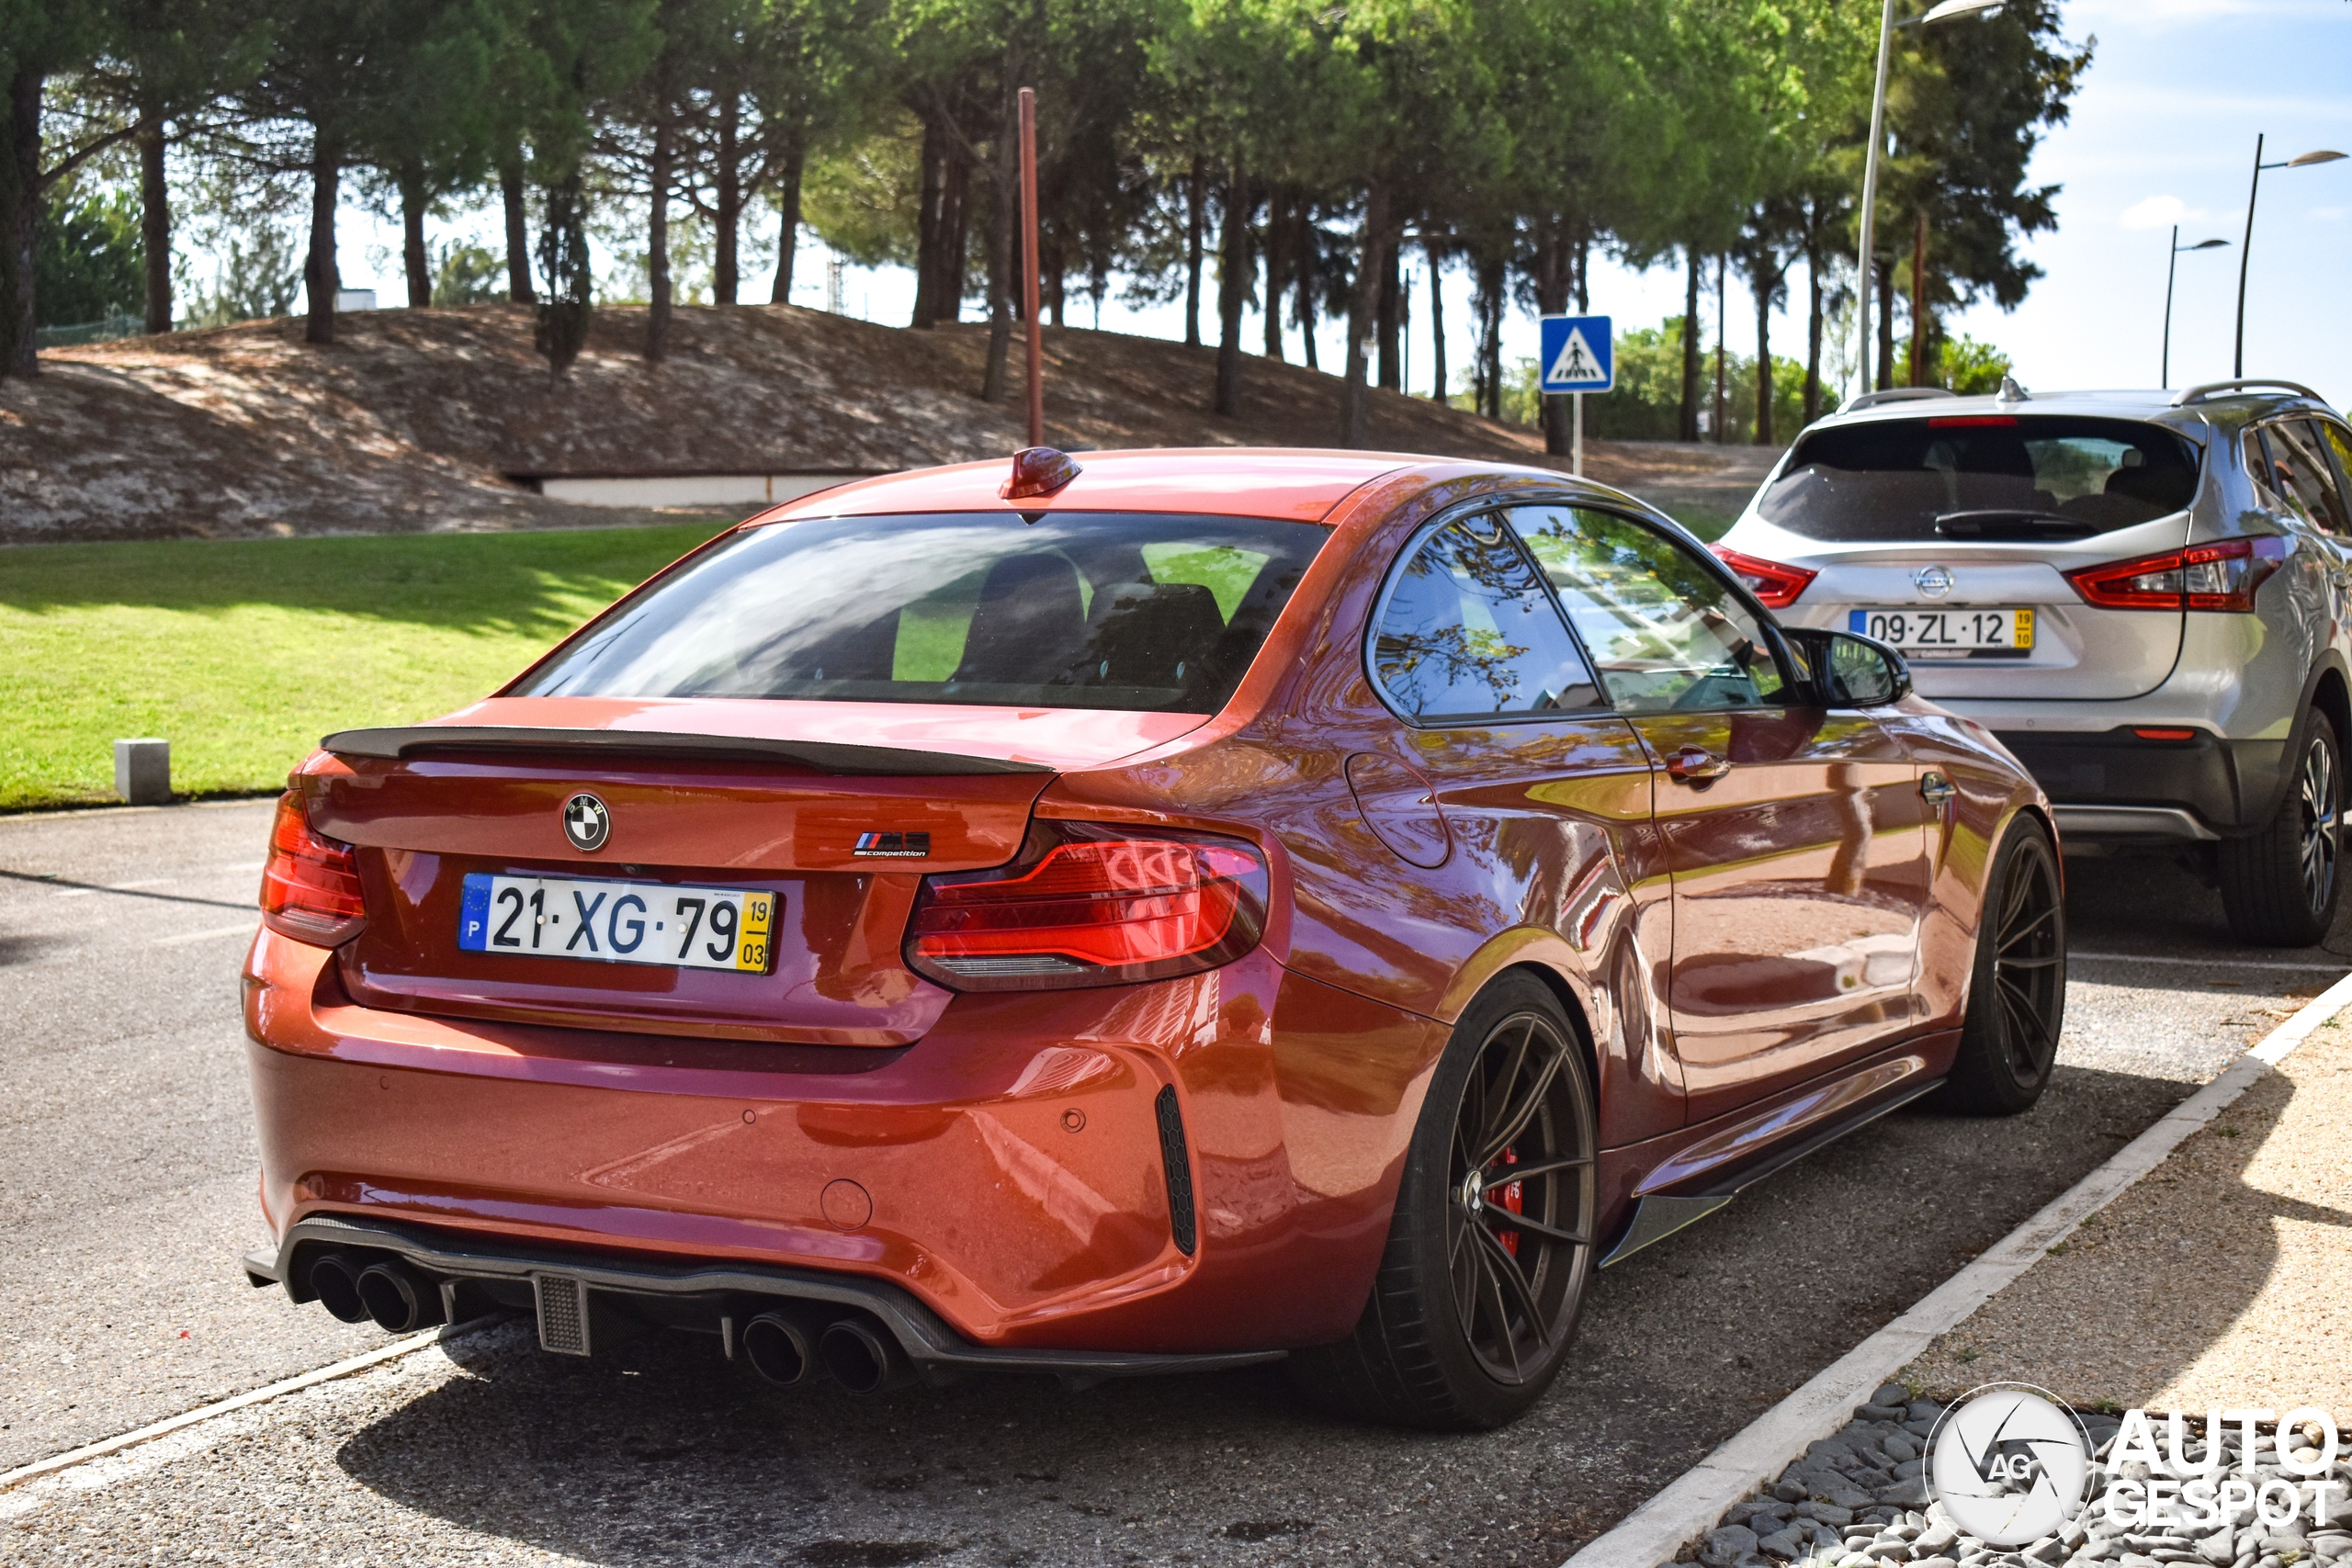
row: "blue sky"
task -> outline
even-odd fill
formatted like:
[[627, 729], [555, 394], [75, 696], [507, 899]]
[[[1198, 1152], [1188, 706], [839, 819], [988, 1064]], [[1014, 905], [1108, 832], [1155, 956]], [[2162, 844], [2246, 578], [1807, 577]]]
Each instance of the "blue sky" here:
[[[2256, 133], [2267, 134], [2267, 162], [2324, 147], [2352, 153], [2352, 0], [2071, 0], [2062, 14], [2069, 39], [2096, 38], [2097, 54], [2067, 122], [2052, 132], [2035, 154], [2034, 181], [2059, 184], [2058, 227], [2024, 246], [2046, 275], [2014, 312], [1979, 305], [1952, 324], [2007, 351], [2029, 388], [2154, 386], [2157, 382], [2168, 232], [2179, 221], [2184, 243], [2222, 236], [2228, 248], [2181, 256], [2173, 324], [2173, 385], [2227, 377], [2246, 196]], [[2341, 408], [2352, 400], [2352, 158], [2342, 163], [2264, 175], [2247, 292], [2246, 370], [2310, 383]], [[1681, 272], [1672, 265], [1639, 272], [1596, 261], [1592, 307], [1625, 326], [1651, 325], [1681, 308]], [[349, 208], [343, 221], [346, 284], [364, 287], [372, 265], [388, 304], [399, 299], [396, 226]], [[899, 270], [845, 269], [844, 310], [901, 325], [912, 302], [911, 276]], [[1470, 363], [1468, 280], [1454, 271], [1445, 280], [1450, 366], [1458, 374]], [[1177, 337], [1182, 323], [1176, 307], [1130, 309], [1114, 298], [1100, 322], [1107, 329]], [[1414, 391], [1430, 388], [1426, 276], [1416, 276], [1408, 375]], [[795, 303], [824, 305], [826, 252], [805, 241], [796, 263]], [[1735, 274], [1726, 335], [1736, 353], [1755, 348], [1752, 310]], [[1778, 353], [1802, 354], [1804, 321], [1783, 312], [1771, 328]], [[1520, 316], [1506, 330], [1507, 353], [1533, 355], [1536, 325]], [[1343, 334], [1328, 323], [1319, 337], [1323, 365], [1338, 364]], [[485, 212], [456, 225], [496, 246], [495, 225]], [[773, 272], [746, 278], [745, 299], [766, 299]], [[749, 255], [772, 250], [774, 229], [745, 237]], [[1093, 324], [1089, 305], [1076, 300], [1071, 323]], [[1261, 344], [1263, 328], [1253, 316], [1244, 342]], [[1801, 276], [1792, 279], [1792, 299], [1804, 299]]]

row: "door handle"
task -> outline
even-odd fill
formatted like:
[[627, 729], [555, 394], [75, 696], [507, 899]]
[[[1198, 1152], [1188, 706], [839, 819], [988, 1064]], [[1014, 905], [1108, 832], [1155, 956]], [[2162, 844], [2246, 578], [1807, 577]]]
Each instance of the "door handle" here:
[[1730, 770], [1730, 763], [1696, 745], [1681, 748], [1667, 759], [1667, 769], [1671, 779], [1703, 788], [1706, 784], [1725, 775]]
[[1947, 777], [1939, 772], [1929, 771], [1922, 774], [1917, 786], [1920, 795], [1939, 812], [1958, 794], [1956, 785]]

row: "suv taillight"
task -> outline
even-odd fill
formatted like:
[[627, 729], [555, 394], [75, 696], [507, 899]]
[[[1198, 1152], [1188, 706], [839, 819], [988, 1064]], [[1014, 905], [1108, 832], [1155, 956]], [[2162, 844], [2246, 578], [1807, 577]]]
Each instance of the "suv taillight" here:
[[2066, 572], [2067, 581], [2086, 604], [2101, 608], [2253, 612], [2256, 592], [2287, 555], [2290, 542], [2280, 536], [2240, 537]]
[[274, 931], [300, 942], [324, 947], [335, 947], [356, 936], [366, 923], [366, 909], [354, 852], [349, 845], [322, 837], [310, 827], [300, 791], [288, 790], [278, 802], [260, 890], [263, 923]]
[[1021, 859], [1006, 868], [926, 877], [912, 917], [905, 954], [910, 968], [944, 986], [966, 991], [1063, 988], [1161, 979], [1212, 969], [1246, 954], [1261, 935], [1267, 896], [1265, 862], [1246, 841], [1195, 833], [1061, 821], [1040, 822]]
[[1768, 609], [1780, 610], [1792, 605], [1818, 573], [1813, 570], [1753, 557], [1715, 545], [1712, 549]]

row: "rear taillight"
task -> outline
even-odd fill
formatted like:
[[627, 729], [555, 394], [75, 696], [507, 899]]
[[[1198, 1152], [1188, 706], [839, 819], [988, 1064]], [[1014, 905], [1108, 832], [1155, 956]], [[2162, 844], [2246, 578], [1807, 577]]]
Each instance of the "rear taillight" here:
[[365, 924], [366, 910], [354, 852], [350, 846], [318, 834], [310, 827], [300, 791], [289, 790], [280, 797], [271, 833], [270, 852], [263, 872], [260, 898], [264, 924], [279, 934], [313, 945], [335, 947], [356, 936]]
[[1717, 546], [1713, 550], [1766, 607], [1777, 610], [1791, 606], [1817, 575], [1817, 571], [1779, 563]]
[[959, 991], [1061, 988], [1159, 979], [1212, 969], [1247, 953], [1261, 934], [1267, 896], [1265, 862], [1246, 841], [1193, 833], [1069, 822], [1044, 822], [1014, 865], [996, 870], [928, 876], [916, 906], [905, 953], [910, 968]]
[[2066, 572], [2066, 579], [2086, 604], [2102, 608], [2253, 612], [2256, 592], [2289, 551], [2289, 540], [2276, 536], [2231, 539]]

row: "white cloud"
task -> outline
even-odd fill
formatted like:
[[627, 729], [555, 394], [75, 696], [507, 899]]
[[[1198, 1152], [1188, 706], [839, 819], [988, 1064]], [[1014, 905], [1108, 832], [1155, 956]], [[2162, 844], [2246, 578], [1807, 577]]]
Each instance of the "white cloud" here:
[[2187, 212], [2186, 205], [2179, 199], [2168, 194], [2150, 197], [2126, 209], [2120, 216], [2120, 223], [2128, 229], [2149, 230], [2167, 227], [2178, 223]]

